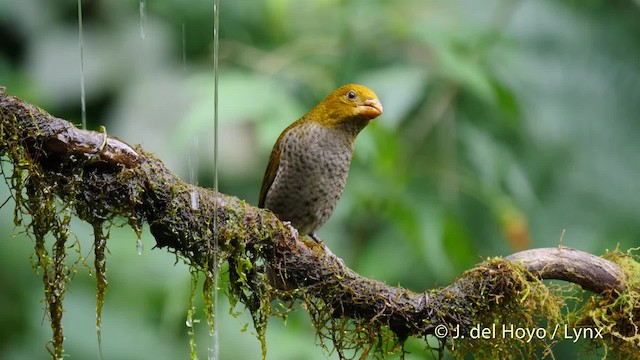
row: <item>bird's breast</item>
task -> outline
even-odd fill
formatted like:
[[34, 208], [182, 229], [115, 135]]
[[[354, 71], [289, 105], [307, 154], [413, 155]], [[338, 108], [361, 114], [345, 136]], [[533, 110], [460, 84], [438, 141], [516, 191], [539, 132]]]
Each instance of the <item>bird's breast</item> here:
[[273, 182], [266, 198], [266, 205], [283, 219], [290, 221], [300, 231], [304, 233], [313, 231], [327, 220], [333, 211], [344, 189], [353, 152], [353, 141], [335, 129], [326, 128], [316, 124], [304, 124], [296, 128], [292, 129], [282, 138], [280, 159], [280, 163]]

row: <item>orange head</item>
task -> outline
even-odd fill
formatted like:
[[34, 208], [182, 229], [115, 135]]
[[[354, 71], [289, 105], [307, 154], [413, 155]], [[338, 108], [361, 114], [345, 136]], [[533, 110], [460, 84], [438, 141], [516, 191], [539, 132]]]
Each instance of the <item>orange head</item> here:
[[371, 120], [382, 114], [383, 110], [382, 104], [375, 93], [370, 89], [362, 85], [352, 84], [339, 87], [306, 115], [307, 120], [315, 121], [324, 126], [331, 127], [335, 127], [349, 123], [359, 124], [362, 127], [366, 126]]

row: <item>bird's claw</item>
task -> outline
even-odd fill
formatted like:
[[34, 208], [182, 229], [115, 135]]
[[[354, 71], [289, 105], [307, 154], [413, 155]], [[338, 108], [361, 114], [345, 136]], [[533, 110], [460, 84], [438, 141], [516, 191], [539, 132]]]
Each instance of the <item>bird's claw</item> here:
[[284, 221], [283, 223], [289, 230], [293, 238], [298, 238], [298, 231], [290, 224], [292, 223], [288, 221]]
[[321, 243], [319, 243], [323, 246], [324, 252], [325, 252], [330, 256], [334, 258], [335, 258], [342, 268], [345, 268], [346, 266], [344, 260], [334, 254], [330, 249], [330, 248], [325, 245]]

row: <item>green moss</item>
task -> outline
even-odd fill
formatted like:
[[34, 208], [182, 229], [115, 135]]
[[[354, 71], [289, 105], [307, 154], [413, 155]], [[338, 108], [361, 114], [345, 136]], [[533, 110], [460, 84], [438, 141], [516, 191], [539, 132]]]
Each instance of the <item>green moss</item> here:
[[[233, 308], [240, 301], [250, 310], [257, 335], [261, 344], [262, 356], [266, 358], [266, 331], [268, 319], [271, 309], [272, 290], [267, 278], [267, 269], [264, 261], [263, 246], [256, 244], [249, 245], [243, 240], [247, 237], [240, 235], [230, 242], [230, 255], [227, 260], [229, 264], [229, 298]], [[238, 218], [229, 220], [225, 223], [230, 226], [229, 231], [243, 233], [239, 220], [242, 216], [241, 213]]]
[[514, 264], [500, 259], [491, 259], [468, 271], [463, 275], [464, 283], [475, 288], [463, 289], [464, 294], [474, 294], [466, 297], [467, 304], [460, 310], [469, 312], [468, 332], [455, 333], [456, 329], [452, 329], [452, 334], [461, 335], [456, 339], [449, 339], [448, 347], [455, 358], [462, 359], [469, 353], [480, 359], [521, 358], [532, 358], [549, 352], [555, 341], [551, 336], [558, 325], [563, 323], [563, 312], [564, 300], [562, 287], [555, 285], [546, 285], [534, 278], [529, 272]]
[[197, 288], [198, 278], [198, 272], [196, 268], [191, 267], [190, 271], [191, 273], [191, 282], [189, 302], [187, 316], [186, 325], [188, 328], [189, 341], [190, 349], [190, 360], [197, 360], [197, 349], [195, 337], [194, 317], [195, 313], [195, 297]]
[[103, 227], [102, 223], [96, 223], [94, 226], [94, 251], [95, 257], [94, 262], [94, 266], [96, 274], [96, 327], [100, 359], [102, 357], [101, 337], [102, 321], [101, 315], [104, 302], [104, 298], [108, 284], [106, 271], [106, 256], [105, 254], [108, 235], [103, 232]]
[[625, 254], [615, 250], [604, 257], [619, 264], [628, 276], [627, 285], [620, 294], [609, 292], [599, 297], [592, 297], [586, 303], [576, 323], [578, 326], [593, 327], [603, 330], [603, 337], [595, 339], [590, 344], [589, 351], [596, 352], [602, 349], [605, 354], [610, 354], [617, 358], [624, 359], [636, 358], [640, 349], [640, 266], [638, 254], [631, 251]]
[[[60, 359], [64, 356], [63, 343], [64, 339], [62, 323], [63, 303], [67, 284], [75, 273], [77, 261], [69, 267], [66, 262], [67, 248], [70, 235], [69, 224], [71, 217], [71, 211], [68, 203], [56, 197], [54, 189], [45, 180], [45, 175], [35, 164], [21, 143], [18, 135], [18, 129], [11, 126], [13, 124], [3, 122], [0, 132], [0, 137], [3, 141], [0, 147], [12, 161], [13, 169], [8, 181], [13, 191], [13, 197], [16, 203], [14, 215], [14, 223], [18, 226], [24, 226], [27, 234], [31, 235], [34, 240], [34, 256], [32, 262], [35, 271], [42, 274], [46, 304], [46, 312], [49, 318], [53, 336], [47, 345], [47, 349], [54, 359]], [[73, 249], [79, 246], [76, 240], [69, 248]]]

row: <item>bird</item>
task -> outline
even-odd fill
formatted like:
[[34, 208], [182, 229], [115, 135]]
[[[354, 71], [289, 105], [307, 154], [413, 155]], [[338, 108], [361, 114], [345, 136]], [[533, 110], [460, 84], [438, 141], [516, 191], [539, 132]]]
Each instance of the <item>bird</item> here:
[[383, 113], [383, 106], [375, 93], [364, 85], [350, 84], [339, 87], [307, 113], [287, 127], [280, 135], [273, 147], [261, 186], [258, 207], [270, 210], [281, 220], [287, 222], [300, 233], [306, 234], [317, 243], [322, 243], [315, 233], [331, 216], [344, 190], [353, 153], [356, 136], [374, 119]]

